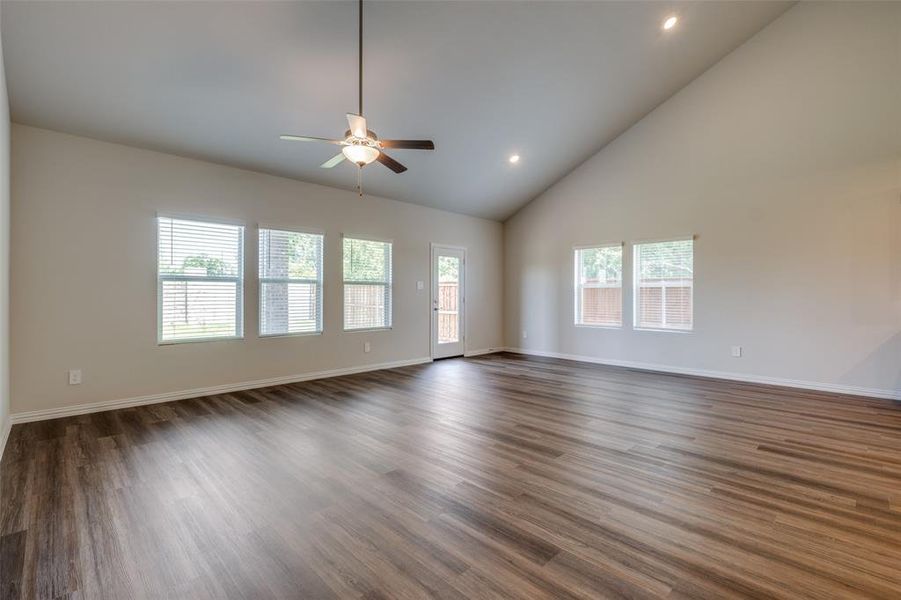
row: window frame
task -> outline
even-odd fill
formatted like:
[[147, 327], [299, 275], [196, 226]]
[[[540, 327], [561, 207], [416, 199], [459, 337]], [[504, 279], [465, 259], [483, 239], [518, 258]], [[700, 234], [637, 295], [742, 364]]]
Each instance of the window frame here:
[[[394, 272], [393, 265], [393, 240], [369, 236], [363, 236], [343, 233], [341, 237], [341, 268], [342, 272], [341, 299], [341, 309], [342, 331], [347, 333], [387, 331], [393, 329], [393, 310], [394, 306], [393, 297]], [[369, 281], [350, 281], [346, 279], [344, 271], [344, 259], [345, 253], [344, 242], [347, 239], [368, 242], [386, 243], [389, 251], [387, 275], [388, 273], [388, 281], [384, 283]], [[348, 285], [383, 285], [386, 289], [386, 306], [385, 313], [386, 325], [375, 327], [348, 328], [346, 321], [346, 287]]]
[[[263, 338], [295, 337], [308, 336], [318, 336], [323, 334], [325, 321], [323, 296], [324, 290], [324, 269], [326, 245], [326, 234], [322, 230], [299, 228], [288, 228], [257, 224], [257, 273], [258, 295], [258, 337]], [[263, 315], [263, 283], [318, 283], [317, 293], [318, 311], [319, 320], [318, 330], [309, 332], [267, 333], [262, 333]], [[261, 258], [259, 251], [260, 241], [262, 237], [260, 232], [264, 230], [311, 235], [317, 235], [322, 238], [318, 271], [318, 280], [306, 279], [278, 278], [263, 278], [259, 266]]]
[[[244, 268], [246, 233], [246, 225], [242, 221], [214, 217], [158, 212], [154, 219], [156, 231], [157, 327], [157, 346], [164, 346], [191, 343], [244, 340]], [[239, 229], [237, 265], [237, 276], [164, 275], [160, 271], [159, 253], [160, 249], [160, 219], [166, 219], [234, 226]], [[163, 284], [167, 281], [217, 281], [232, 282], [236, 283], [235, 318], [235, 335], [227, 336], [210, 336], [163, 340]]]
[[[622, 330], [624, 326], [625, 299], [624, 295], [625, 251], [625, 242], [621, 241], [603, 242], [592, 244], [574, 245], [572, 249], [573, 269], [573, 292], [574, 296], [573, 309], [573, 325], [580, 328], [601, 329]], [[581, 301], [581, 290], [585, 286], [581, 286], [581, 276], [580, 251], [593, 249], [608, 248], [619, 247], [621, 252], [621, 259], [623, 263], [623, 271], [621, 272], [619, 288], [621, 290], [620, 309], [621, 316], [619, 325], [583, 323], [579, 322]], [[611, 287], [611, 286], [594, 285], [586, 287], [595, 288]]]
[[[639, 332], [658, 333], [692, 334], [695, 330], [694, 311], [694, 284], [695, 242], [698, 235], [685, 235], [681, 236], [637, 240], [630, 242], [632, 246], [632, 313], [632, 329]], [[640, 327], [639, 322], [639, 310], [640, 262], [638, 258], [639, 246], [652, 244], [682, 241], [692, 241], [692, 263], [691, 308], [691, 326], [687, 328], [663, 327]], [[662, 307], [663, 314], [665, 318], [665, 311]]]

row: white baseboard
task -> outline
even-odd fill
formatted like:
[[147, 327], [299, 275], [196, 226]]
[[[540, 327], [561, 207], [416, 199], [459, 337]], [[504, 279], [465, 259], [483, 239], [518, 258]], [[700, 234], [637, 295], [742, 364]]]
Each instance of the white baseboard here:
[[503, 347], [499, 347], [497, 348], [489, 348], [476, 350], [466, 351], [464, 353], [464, 357], [471, 357], [483, 355], [493, 353], [502, 352], [507, 349]]
[[624, 367], [649, 371], [653, 371], [762, 384], [829, 392], [894, 400], [901, 400], [901, 390], [860, 387], [826, 383], [711, 370], [681, 367], [662, 364], [599, 358], [586, 356], [511, 347], [506, 347], [506, 351], [520, 354], [563, 359], [590, 363]]
[[421, 357], [413, 359], [292, 375], [223, 385], [192, 389], [114, 400], [16, 413], [10, 415], [10, 424], [16, 424], [58, 418], [185, 399], [207, 396], [245, 390], [366, 372], [422, 364], [432, 362], [431, 357]]
[[[16, 413], [12, 414], [0, 435], [0, 458], [13, 424], [44, 420], [212, 395], [285, 384], [427, 363], [432, 362], [430, 356], [413, 359], [293, 375], [150, 395], [71, 406]], [[661, 364], [601, 358], [511, 347], [483, 349], [465, 352], [467, 357], [505, 351], [527, 355], [555, 358], [645, 370], [781, 386], [895, 400], [901, 400], [901, 390], [891, 390], [842, 385], [682, 367]]]
[[9, 417], [6, 422], [2, 427], [2, 431], [0, 431], [0, 461], [4, 453], [6, 444], [8, 440], [11, 431], [12, 421]]

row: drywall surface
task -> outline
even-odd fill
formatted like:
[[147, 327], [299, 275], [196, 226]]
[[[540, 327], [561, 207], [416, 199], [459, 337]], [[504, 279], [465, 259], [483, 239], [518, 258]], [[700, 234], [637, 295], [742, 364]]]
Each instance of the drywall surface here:
[[9, 340], [10, 336], [9, 323], [10, 259], [10, 124], [8, 99], [2, 51], [2, 43], [0, 43], [0, 453], [2, 451], [9, 425], [10, 395], [9, 362]]
[[[20, 413], [281, 378], [428, 358], [430, 351], [430, 242], [467, 247], [467, 351], [502, 346], [502, 224], [376, 197], [359, 198], [355, 193], [183, 158], [14, 124], [12, 131], [12, 413]], [[245, 339], [158, 346], [157, 342], [156, 213], [238, 220], [245, 224]], [[258, 302], [256, 226], [315, 229], [325, 232], [324, 285], [324, 332], [318, 336], [258, 338]], [[393, 329], [373, 332], [342, 332], [341, 234], [393, 240]], [[83, 384], [68, 386], [67, 371], [74, 368], [83, 370]], [[363, 353], [365, 341], [371, 342], [371, 352]]]

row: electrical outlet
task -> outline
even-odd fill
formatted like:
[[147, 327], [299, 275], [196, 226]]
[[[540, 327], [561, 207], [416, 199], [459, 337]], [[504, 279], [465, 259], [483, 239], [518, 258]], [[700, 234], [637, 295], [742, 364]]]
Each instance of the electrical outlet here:
[[742, 347], [740, 346], [732, 346], [731, 349], [731, 356], [736, 358], [740, 358], [742, 355]]
[[68, 373], [68, 381], [70, 385], [77, 385], [82, 383], [82, 373], [81, 369], [71, 369]]
[[364, 342], [363, 349], [364, 349], [364, 353], [369, 353], [371, 349], [371, 345], [370, 342], [366, 341], [368, 342]]
[[522, 337], [523, 339], [527, 339], [528, 335], [526, 330], [523, 330], [522, 333]]

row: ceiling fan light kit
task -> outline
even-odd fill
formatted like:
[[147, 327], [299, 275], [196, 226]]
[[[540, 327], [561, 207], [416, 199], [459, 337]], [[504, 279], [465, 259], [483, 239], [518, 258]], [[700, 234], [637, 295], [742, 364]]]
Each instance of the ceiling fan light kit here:
[[[359, 167], [360, 173], [364, 166], [377, 161], [397, 173], [407, 171], [406, 167], [386, 154], [383, 148], [434, 150], [434, 143], [430, 140], [380, 140], [376, 134], [367, 128], [367, 123], [363, 113], [363, 87], [362, 14], [363, 0], [359, 0], [358, 27], [358, 92], [359, 110], [357, 114], [347, 113], [349, 128], [343, 140], [287, 134], [281, 135], [280, 139], [287, 141], [322, 142], [342, 146], [341, 153], [323, 163], [320, 168], [333, 168], [346, 159]], [[361, 172], [358, 176], [358, 190], [362, 197]]]
[[347, 159], [361, 167], [371, 163], [377, 159], [380, 154], [380, 150], [376, 146], [365, 143], [365, 141], [359, 141], [355, 140], [342, 148], [342, 153]]

